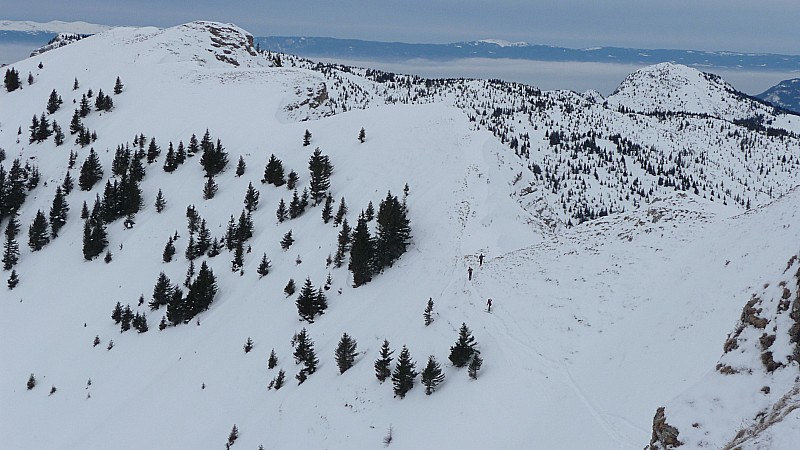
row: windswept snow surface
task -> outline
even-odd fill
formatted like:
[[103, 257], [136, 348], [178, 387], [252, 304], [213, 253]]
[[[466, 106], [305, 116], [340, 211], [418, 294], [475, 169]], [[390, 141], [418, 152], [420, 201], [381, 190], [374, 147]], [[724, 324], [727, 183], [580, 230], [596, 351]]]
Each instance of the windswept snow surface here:
[[[0, 447], [18, 449], [222, 448], [234, 423], [241, 433], [233, 448], [331, 449], [380, 448], [391, 427], [393, 449], [444, 448], [639, 449], [648, 442], [653, 411], [706, 376], [751, 289], [784, 266], [800, 237], [791, 216], [774, 213], [770, 205], [739, 218], [737, 209], [677, 194], [656, 199], [638, 209], [590, 221], [556, 234], [516, 200], [515, 176], [525, 165], [490, 133], [477, 128], [447, 95], [424, 104], [384, 105], [380, 102], [334, 115], [293, 115], [286, 111], [328, 80], [321, 73], [294, 67], [272, 67], [271, 60], [249, 53], [244, 32], [221, 24], [195, 23], [166, 30], [117, 28], [13, 65], [21, 74], [34, 73], [35, 82], [14, 93], [0, 92], [0, 146], [6, 150], [6, 164], [16, 157], [39, 166], [43, 181], [30, 194], [21, 212], [19, 287], [0, 291]], [[292, 197], [288, 190], [258, 183], [271, 153], [300, 175], [300, 188], [308, 186], [308, 157], [318, 146], [334, 165], [331, 191], [337, 203], [345, 197], [351, 226], [370, 200], [376, 206], [388, 191], [401, 196], [406, 182], [413, 240], [406, 255], [367, 285], [354, 289], [347, 268], [326, 267], [325, 258], [335, 252], [338, 229], [321, 222], [319, 205], [294, 220], [276, 224], [276, 204]], [[230, 216], [238, 217], [249, 181], [262, 192], [243, 275], [231, 271], [230, 251], [207, 259], [218, 278], [219, 292], [210, 309], [188, 324], [157, 330], [164, 309], [151, 313], [147, 307], [158, 273], [163, 271], [178, 285], [186, 274], [186, 206], [193, 203], [215, 236], [222, 236]], [[89, 193], [77, 189], [68, 196], [70, 216], [59, 237], [38, 253], [27, 248], [27, 228], [38, 209], [48, 212], [55, 189], [66, 173], [69, 150], [78, 150], [78, 167], [89, 151], [72, 145], [27, 144], [29, 118], [41, 113], [53, 88], [65, 103], [52, 117], [67, 131], [75, 101], [88, 89], [110, 93], [118, 75], [126, 86], [109, 113], [92, 112], [83, 122], [100, 137], [94, 144], [107, 176]], [[112, 262], [83, 261], [81, 203], [91, 204], [110, 174], [114, 149], [140, 133], [156, 138], [162, 152], [141, 183], [146, 206], [128, 231], [119, 220], [108, 225]], [[372, 365], [385, 338], [396, 353], [407, 344], [419, 371], [433, 354], [445, 369], [446, 381], [429, 397], [419, 383], [403, 400], [393, 397], [390, 382], [378, 383]], [[216, 179], [220, 190], [212, 200], [202, 200], [203, 175], [196, 156], [170, 175], [161, 169], [168, 144], [208, 130], [229, 151], [229, 168]], [[294, 295], [287, 299], [282, 290], [290, 278], [320, 286], [331, 273], [328, 311], [311, 324], [298, 321]], [[485, 363], [476, 381], [446, 359], [462, 322], [472, 329]], [[298, 387], [289, 339], [305, 326], [320, 358], [319, 370]], [[117, 300], [147, 314], [149, 333], [121, 332], [109, 316]], [[343, 331], [357, 339], [359, 355], [353, 368], [340, 376], [332, 355]], [[168, 238], [178, 232], [176, 261], [164, 264], [160, 255]], [[434, 323], [425, 328], [421, 314], [429, 297], [435, 301]], [[287, 385], [278, 391], [266, 388], [279, 369], [286, 370]], [[264, 252], [274, 267], [262, 280], [255, 271]], [[160, 215], [151, 204], [160, 188], [169, 203]], [[281, 250], [279, 240], [291, 229], [297, 242], [287, 251]], [[240, 154], [248, 164], [246, 174], [237, 178], [233, 170]], [[222, 46], [215, 46], [212, 28], [228, 30]], [[280, 363], [268, 371], [267, 357], [274, 347]], [[314, 134], [309, 148], [300, 145], [306, 128]], [[362, 88], [379, 90], [354, 75], [351, 81]], [[39, 382], [34, 390], [24, 387], [31, 372]], [[249, 336], [256, 345], [249, 354], [241, 349]], [[793, 193], [783, 203], [798, 206], [800, 199]], [[484, 310], [488, 297], [495, 299], [492, 314]], [[355, 140], [363, 126], [367, 142]]]

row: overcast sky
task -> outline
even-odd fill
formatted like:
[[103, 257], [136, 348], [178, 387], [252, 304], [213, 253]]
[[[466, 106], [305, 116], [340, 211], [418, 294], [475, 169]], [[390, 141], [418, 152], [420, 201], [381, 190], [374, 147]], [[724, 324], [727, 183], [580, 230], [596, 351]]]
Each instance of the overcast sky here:
[[200, 19], [235, 23], [257, 36], [278, 35], [322, 36], [371, 40], [440, 43], [492, 38], [578, 48], [601, 46], [719, 50], [800, 54], [800, 0], [558, 0], [397, 0], [392, 2], [377, 0], [285, 0], [278, 2], [267, 0], [235, 0], [228, 2], [205, 0], [64, 0], [30, 1], [4, 1], [0, 19], [47, 22], [51, 20], [82, 21], [112, 25], [151, 25], [166, 27]]

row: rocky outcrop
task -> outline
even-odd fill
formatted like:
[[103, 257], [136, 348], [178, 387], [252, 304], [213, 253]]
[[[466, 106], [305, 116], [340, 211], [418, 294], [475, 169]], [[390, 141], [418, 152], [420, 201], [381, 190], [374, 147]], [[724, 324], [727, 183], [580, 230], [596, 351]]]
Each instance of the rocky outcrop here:
[[675, 427], [670, 425], [666, 422], [665, 407], [659, 407], [653, 419], [652, 435], [650, 443], [646, 450], [661, 450], [672, 449], [681, 446], [682, 442], [678, 440], [679, 430]]

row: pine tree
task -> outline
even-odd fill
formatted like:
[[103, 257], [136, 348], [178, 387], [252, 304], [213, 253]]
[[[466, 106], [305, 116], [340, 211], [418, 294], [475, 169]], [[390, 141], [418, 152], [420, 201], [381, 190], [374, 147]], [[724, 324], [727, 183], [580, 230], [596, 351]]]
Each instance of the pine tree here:
[[36, 381], [35, 377], [33, 373], [31, 373], [27, 382], [26, 387], [27, 385], [27, 390], [32, 390], [36, 385]]
[[333, 171], [333, 167], [327, 155], [323, 155], [320, 149], [316, 148], [309, 160], [310, 182], [310, 195], [315, 207], [326, 195], [327, 191], [330, 187], [330, 177]]
[[164, 197], [163, 193], [161, 189], [159, 189], [156, 197], [154, 205], [157, 212], [158, 213], [162, 213], [165, 208], [167, 203]]
[[314, 305], [315, 295], [315, 291], [312, 285], [310, 278], [307, 278], [302, 288], [301, 289], [296, 302], [298, 313], [301, 319], [313, 324], [313, 322], [315, 311]]
[[237, 426], [234, 424], [230, 433], [228, 437], [228, 441], [226, 447], [229, 449], [234, 443], [237, 439], [239, 434]]
[[46, 108], [47, 112], [51, 114], [55, 113], [60, 107], [63, 103], [62, 99], [58, 94], [54, 88], [49, 97]]
[[292, 220], [296, 218], [302, 213], [301, 208], [301, 202], [297, 190], [294, 190], [292, 198], [289, 205], [289, 216]]
[[316, 370], [318, 362], [319, 362], [315, 354], [313, 341], [309, 337], [305, 328], [302, 328], [300, 332], [296, 333], [291, 340], [291, 344], [294, 349], [293, 355], [297, 364], [303, 363], [304, 367], [298, 375], [298, 380], [302, 383], [307, 375], [313, 374]]
[[32, 123], [29, 127], [30, 134], [29, 139], [29, 143], [33, 143], [37, 141], [40, 126], [38, 116], [34, 115], [33, 114]]
[[461, 367], [465, 366], [473, 355], [478, 353], [478, 350], [474, 348], [477, 344], [469, 329], [464, 322], [462, 324], [457, 341], [451, 348], [449, 358], [455, 367]]
[[358, 140], [360, 143], [364, 143], [365, 141], [366, 136], [365, 129], [362, 127], [359, 132], [358, 136]]
[[197, 240], [195, 246], [195, 254], [199, 256], [205, 253], [210, 248], [211, 244], [211, 238], [210, 231], [207, 226], [206, 220], [202, 218], [198, 231]]
[[115, 324], [119, 324], [121, 322], [122, 312], [122, 307], [120, 302], [118, 301], [115, 306], [112, 312], [111, 317], [113, 321], [114, 319]]
[[179, 164], [177, 158], [172, 142], [170, 141], [163, 166], [163, 170], [168, 173], [174, 172], [177, 168]]
[[287, 184], [286, 182], [287, 189], [291, 191], [296, 189], [296, 186], [299, 180], [299, 178], [297, 174], [294, 170], [291, 170], [288, 175], [287, 180]]
[[280, 369], [277, 376], [276, 376], [270, 384], [275, 390], [279, 390], [284, 385], [285, 381], [285, 373], [283, 369]]
[[263, 183], [272, 184], [277, 187], [281, 186], [286, 183], [283, 165], [280, 159], [278, 159], [273, 153], [269, 159], [264, 172], [264, 176], [261, 182]]
[[284, 292], [286, 295], [288, 297], [294, 294], [296, 290], [296, 285], [294, 280], [293, 279], [289, 279], [289, 280], [284, 288]]
[[391, 376], [394, 388], [394, 392], [395, 396], [400, 396], [400, 398], [404, 398], [407, 392], [413, 388], [415, 379], [418, 374], [415, 370], [415, 364], [411, 358], [410, 352], [406, 346], [403, 347], [398, 357], [397, 364]]
[[85, 127], [82, 125], [80, 113], [78, 109], [75, 109], [74, 113], [71, 120], [69, 128], [71, 135], [77, 134], [81, 130]]
[[434, 303], [432, 299], [430, 297], [423, 315], [424, 317], [424, 322], [425, 326], [429, 326], [433, 321], [432, 313], [434, 304]]
[[248, 337], [246, 342], [243, 347], [245, 353], [248, 353], [253, 349], [254, 345], [254, 344], [251, 338], [249, 337]]
[[281, 241], [281, 248], [284, 250], [288, 250], [294, 242], [294, 238], [292, 236], [292, 230], [289, 230], [283, 237]]
[[88, 191], [103, 177], [103, 170], [97, 154], [92, 147], [87, 158], [82, 165], [78, 182], [80, 189], [84, 191]]
[[218, 187], [215, 181], [213, 176], [208, 177], [203, 189], [203, 199], [208, 200], [213, 198], [218, 190]]
[[372, 271], [374, 255], [374, 251], [373, 242], [369, 233], [366, 220], [362, 213], [358, 220], [358, 223], [353, 233], [350, 254], [350, 260], [348, 268], [353, 274], [353, 287], [358, 287], [372, 280]]
[[244, 200], [245, 209], [251, 213], [257, 209], [259, 201], [260, 193], [253, 187], [252, 183], [249, 183]]
[[365, 216], [368, 222], [371, 222], [374, 218], [375, 213], [374, 208], [372, 201], [370, 201], [365, 212]]
[[356, 350], [357, 346], [356, 340], [351, 337], [346, 333], [344, 333], [341, 338], [335, 351], [335, 359], [341, 375], [342, 374], [354, 365], [355, 358], [358, 354]]
[[322, 211], [322, 220], [326, 225], [332, 218], [333, 209], [332, 211], [333, 198], [332, 195], [328, 192]]
[[268, 360], [268, 369], [273, 369], [277, 366], [278, 360], [274, 349], [272, 349]]
[[179, 141], [178, 147], [176, 151], [175, 152], [175, 161], [177, 165], [180, 165], [184, 163], [187, 157], [187, 155], [186, 150], [182, 141]]
[[211, 145], [206, 142], [207, 131], [205, 136], [201, 145], [203, 151], [200, 162], [206, 174], [206, 177], [210, 178], [224, 171], [228, 163], [228, 157], [219, 139], [217, 139], [216, 146]]
[[88, 99], [86, 94], [83, 94], [79, 105], [79, 114], [81, 118], [85, 118], [89, 113], [91, 110]]
[[405, 206], [401, 204], [397, 197], [388, 192], [385, 200], [381, 202], [377, 217], [377, 230], [375, 240], [375, 258], [374, 263], [376, 272], [387, 266], [391, 266], [407, 249], [411, 236], [410, 222], [407, 217]]
[[173, 292], [177, 288], [172, 285], [170, 280], [164, 272], [160, 272], [153, 291], [152, 299], [148, 304], [151, 310], [156, 310], [159, 308], [168, 304]]
[[59, 230], [66, 224], [69, 208], [62, 190], [60, 186], [56, 188], [56, 191], [49, 214], [49, 220], [52, 236], [54, 238], [58, 237]]
[[284, 199], [280, 199], [278, 207], [276, 211], [276, 216], [279, 223], [281, 223], [285, 221], [288, 217], [288, 213], [286, 207]]
[[268, 274], [271, 267], [271, 262], [267, 257], [266, 253], [264, 253], [261, 260], [258, 268], [257, 269], [257, 273], [259, 274], [259, 278], [262, 278]]
[[150, 141], [146, 155], [148, 164], [152, 164], [161, 153], [160, 149], [157, 145], [154, 136]]
[[12, 269], [11, 273], [7, 282], [8, 290], [12, 290], [18, 285], [19, 281], [19, 277], [15, 269]]
[[324, 313], [328, 306], [327, 299], [324, 293], [323, 288], [319, 287], [316, 292], [313, 303], [313, 310], [315, 315], [320, 315]]
[[108, 244], [106, 228], [101, 218], [97, 215], [91, 215], [84, 223], [83, 242], [83, 249], [84, 259], [88, 261], [97, 257], [105, 250]]
[[252, 217], [250, 213], [243, 209], [240, 215], [236, 228], [236, 238], [242, 242], [246, 242], [248, 240], [253, 236], [253, 226], [254, 228]]
[[334, 265], [338, 268], [342, 266], [347, 253], [350, 248], [351, 238], [351, 229], [346, 219], [346, 217], [342, 222], [342, 226], [337, 238], [337, 250], [333, 260]]
[[128, 331], [131, 327], [134, 316], [134, 314], [130, 306], [131, 305], [126, 305], [122, 310], [120, 326], [122, 332]]
[[78, 90], [79, 88], [79, 83], [76, 77], [74, 80], [73, 86], [73, 90]]
[[32, 223], [29, 228], [29, 237], [28, 244], [32, 251], [39, 251], [50, 241], [50, 237], [48, 229], [48, 220], [44, 213], [39, 209]]
[[429, 395], [434, 392], [437, 385], [444, 381], [445, 376], [439, 364], [433, 355], [430, 355], [426, 366], [421, 373], [421, 380], [425, 388], [425, 394]]
[[65, 136], [59, 124], [54, 120], [53, 122], [53, 126], [54, 142], [56, 146], [60, 146], [64, 144]]
[[303, 146], [309, 146], [311, 141], [312, 136], [311, 132], [307, 129], [306, 128], [303, 138]]
[[68, 171], [67, 171], [61, 186], [64, 192], [64, 195], [69, 195], [74, 187], [74, 180], [71, 175], [72, 174]]
[[162, 253], [162, 261], [166, 263], [171, 262], [175, 254], [176, 250], [173, 241], [172, 237], [170, 237]]
[[390, 343], [385, 338], [378, 357], [374, 364], [375, 372], [376, 376], [381, 383], [391, 376], [391, 363], [393, 359], [391, 356], [394, 352], [390, 350]]
[[117, 77], [115, 83], [113, 90], [114, 94], [118, 95], [119, 94], [123, 91], [124, 86], [121, 81], [119, 77]]
[[483, 361], [478, 352], [475, 352], [470, 361], [468, 368], [468, 376], [473, 379], [477, 379], [477, 373], [481, 368]]
[[186, 297], [186, 301], [188, 308], [188, 318], [190, 319], [200, 312], [207, 310], [210, 306], [217, 292], [216, 278], [211, 270], [205, 261], [203, 261], [196, 277], [190, 287]]
[[241, 155], [238, 160], [238, 161], [235, 173], [237, 177], [240, 177], [245, 173], [246, 169], [246, 165], [245, 161]]
[[339, 206], [336, 214], [334, 218], [334, 226], [340, 225], [344, 219], [347, 213], [347, 208], [344, 197], [342, 197], [339, 203]]

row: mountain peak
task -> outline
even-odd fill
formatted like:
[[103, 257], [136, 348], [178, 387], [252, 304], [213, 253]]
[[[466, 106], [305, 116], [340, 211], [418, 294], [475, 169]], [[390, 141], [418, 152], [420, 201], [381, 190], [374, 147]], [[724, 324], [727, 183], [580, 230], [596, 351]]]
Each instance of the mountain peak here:
[[670, 62], [664, 62], [639, 69], [627, 76], [608, 99], [608, 106], [646, 113], [665, 112], [680, 112], [713, 116], [728, 120], [745, 119], [759, 115], [772, 114], [772, 108], [744, 95], [717, 75], [703, 72], [687, 66]]

